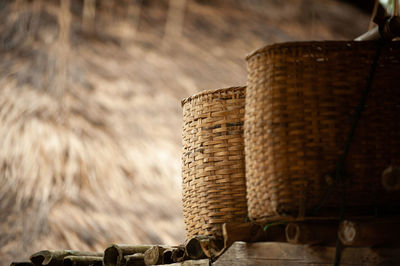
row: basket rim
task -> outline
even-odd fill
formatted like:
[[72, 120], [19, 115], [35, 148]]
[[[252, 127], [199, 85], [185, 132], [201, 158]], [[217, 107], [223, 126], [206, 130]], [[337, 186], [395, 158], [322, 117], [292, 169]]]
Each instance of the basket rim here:
[[210, 90], [204, 90], [191, 96], [184, 98], [181, 101], [181, 105], [182, 107], [187, 103], [193, 100], [204, 96], [209, 95], [215, 94], [223, 92], [241, 90], [246, 89], [246, 86], [234, 86], [232, 87], [222, 88]]
[[[364, 41], [344, 40], [326, 40], [322, 41], [297, 41], [277, 43], [269, 44], [260, 48], [257, 49], [247, 54], [246, 55], [245, 59], [246, 61], [250, 61], [253, 57], [259, 54], [267, 53], [267, 52], [283, 48], [299, 47], [323, 45], [331, 45], [340, 44], [340, 46], [346, 45], [347, 46], [360, 45], [364, 44], [375, 45], [378, 43], [375, 41]], [[395, 43], [396, 42], [392, 41], [391, 44]]]

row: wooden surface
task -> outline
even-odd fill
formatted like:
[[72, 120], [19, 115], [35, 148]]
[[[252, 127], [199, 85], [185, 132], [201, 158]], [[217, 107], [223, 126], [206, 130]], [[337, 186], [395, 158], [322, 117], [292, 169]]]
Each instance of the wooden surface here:
[[183, 262], [170, 264], [166, 264], [165, 266], [198, 266], [209, 266], [210, 264], [210, 260], [208, 259], [203, 259], [201, 260], [188, 260]]
[[[335, 251], [335, 247], [311, 246], [272, 242], [249, 243], [241, 242], [236, 242], [212, 265], [219, 266], [226, 265], [230, 266], [239, 265], [272, 265], [276, 266], [315, 265], [322, 266], [329, 265], [333, 265]], [[347, 247], [342, 250], [341, 265], [400, 265], [400, 248], [361, 248]]]

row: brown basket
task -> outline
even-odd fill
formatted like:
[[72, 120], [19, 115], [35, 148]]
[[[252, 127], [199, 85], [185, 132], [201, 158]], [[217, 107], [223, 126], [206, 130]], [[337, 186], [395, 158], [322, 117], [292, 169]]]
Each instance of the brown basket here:
[[[353, 123], [353, 116], [365, 90], [377, 48], [377, 42], [356, 42], [331, 41], [327, 42], [307, 42], [276, 44], [258, 50], [247, 57], [248, 67], [248, 84], [246, 100], [245, 128], [246, 170], [249, 216], [253, 219], [261, 219], [270, 217], [315, 215], [314, 211], [320, 208], [320, 215], [338, 214], [337, 210], [341, 203], [341, 190], [335, 181], [336, 165], [345, 148], [345, 143]], [[382, 173], [389, 165], [400, 166], [400, 42], [392, 42], [382, 48], [370, 93], [360, 120], [356, 129], [345, 164], [346, 174], [346, 210], [360, 211], [364, 210], [373, 212], [375, 207], [399, 207], [400, 194], [385, 192], [380, 182]]]
[[183, 193], [183, 209], [187, 235], [188, 238], [197, 235], [221, 235], [221, 225], [226, 222], [244, 221], [247, 214], [245, 179], [244, 149], [243, 131], [245, 96], [245, 87], [235, 87], [203, 92], [183, 100], [182, 102], [184, 118], [183, 135], [183, 155], [182, 159]]

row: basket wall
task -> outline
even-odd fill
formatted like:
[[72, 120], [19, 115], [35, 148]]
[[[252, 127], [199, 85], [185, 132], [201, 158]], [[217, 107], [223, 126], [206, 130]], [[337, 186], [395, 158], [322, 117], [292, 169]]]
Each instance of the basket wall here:
[[[352, 118], [364, 92], [377, 46], [376, 42], [304, 42], [272, 45], [259, 50], [247, 57], [248, 67], [248, 84], [246, 100], [245, 131], [247, 190], [249, 215], [253, 220], [269, 217], [309, 215], [321, 202], [328, 194], [327, 201], [320, 210], [336, 214], [341, 202], [340, 188], [334, 184], [336, 165], [343, 152], [352, 123]], [[400, 42], [393, 42], [383, 47], [372, 88], [354, 136], [346, 162], [346, 210], [364, 210], [373, 212], [375, 207], [396, 208], [400, 201], [399, 193], [386, 193], [381, 184], [381, 174], [386, 167], [400, 164]]]
[[222, 234], [221, 225], [226, 222], [244, 221], [247, 213], [245, 178], [244, 149], [243, 129], [245, 100], [245, 87], [229, 88], [203, 92], [182, 101], [184, 121], [183, 130], [183, 149], [182, 166], [183, 188], [183, 209], [187, 235], [188, 238], [197, 235], [211, 235], [218, 236]]

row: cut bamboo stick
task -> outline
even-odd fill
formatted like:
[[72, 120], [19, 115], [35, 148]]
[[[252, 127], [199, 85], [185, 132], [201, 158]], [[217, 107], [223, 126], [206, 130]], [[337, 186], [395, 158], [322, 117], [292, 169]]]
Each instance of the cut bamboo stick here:
[[388, 191], [396, 191], [400, 190], [400, 167], [394, 167], [390, 166], [383, 171], [382, 176], [382, 184], [384, 188]]
[[94, 252], [75, 251], [71, 250], [58, 250], [54, 251], [48, 250], [43, 250], [38, 252], [31, 255], [30, 259], [35, 266], [49, 265], [50, 266], [57, 265], [61, 265], [62, 263], [64, 258], [68, 256], [89, 256], [102, 257], [104, 253]]
[[123, 258], [127, 255], [131, 255], [137, 253], [144, 253], [153, 246], [151, 245], [134, 245], [114, 244], [106, 248], [106, 249], [104, 253], [104, 259], [103, 257], [104, 266], [120, 266], [124, 264], [125, 262], [125, 258]]
[[162, 263], [165, 264], [169, 264], [173, 263], [173, 261], [172, 256], [173, 248], [169, 248], [163, 251], [162, 259]]
[[285, 231], [286, 239], [288, 243], [295, 244], [316, 244], [335, 245], [337, 240], [338, 222], [305, 222], [303, 223], [291, 223], [287, 224]]
[[383, 221], [381, 220], [365, 222], [361, 221], [354, 221], [346, 220], [341, 223], [339, 227], [338, 236], [340, 240], [344, 245], [351, 246], [362, 246], [369, 247], [367, 246], [388, 245], [399, 245], [400, 227], [400, 221]]
[[68, 256], [63, 259], [63, 266], [102, 266], [102, 257], [88, 256]]
[[165, 247], [159, 246], [152, 246], [151, 248], [147, 250], [144, 254], [144, 261], [146, 265], [157, 265], [162, 263], [163, 259], [163, 253], [166, 249]]
[[201, 247], [199, 239], [201, 237], [193, 237], [187, 242], [185, 246], [185, 250], [186, 256], [190, 258], [191, 259], [199, 259], [206, 258], [206, 254], [205, 256], [203, 249]]
[[175, 248], [172, 252], [172, 255], [171, 255], [173, 262], [180, 262], [184, 261], [185, 257], [185, 248], [183, 247], [179, 247]]
[[201, 240], [200, 243], [202, 249], [207, 258], [213, 258], [217, 257], [220, 253], [221, 250], [223, 250], [224, 244], [223, 240], [222, 238], [218, 238], [210, 237], [212, 238]]
[[134, 253], [136, 254], [128, 255], [127, 255], [124, 257], [126, 262], [125, 266], [144, 266], [146, 265], [144, 261], [144, 254], [142, 253]]
[[187, 256], [192, 259], [213, 258], [217, 256], [220, 252], [223, 249], [224, 245], [223, 239], [215, 238], [216, 237], [202, 236], [195, 236], [188, 241], [185, 246], [185, 251]]

